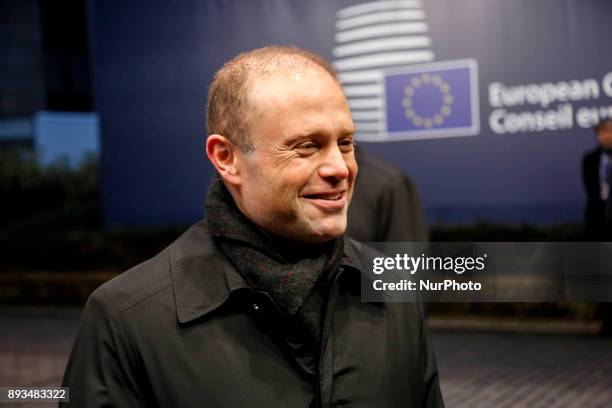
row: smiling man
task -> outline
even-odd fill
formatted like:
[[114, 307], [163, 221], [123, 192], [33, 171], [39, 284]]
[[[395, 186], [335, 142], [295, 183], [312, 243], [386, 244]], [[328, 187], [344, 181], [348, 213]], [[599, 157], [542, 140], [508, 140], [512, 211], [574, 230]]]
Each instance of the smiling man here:
[[[240, 211], [261, 228], [282, 238], [311, 243], [322, 243], [341, 236], [346, 228], [346, 215], [357, 172], [353, 148], [354, 127], [346, 99], [326, 62], [313, 55], [301, 54], [294, 50], [279, 54], [277, 48], [269, 48], [239, 56], [224, 67], [216, 76], [210, 91], [210, 103], [227, 104], [227, 106], [208, 108], [212, 113], [208, 118], [209, 137], [207, 143], [208, 156], [227, 187]], [[244, 112], [234, 111], [232, 101], [241, 98], [246, 97]], [[230, 81], [233, 86], [229, 89], [224, 89]], [[226, 95], [233, 90], [236, 95]], [[242, 87], [235, 84], [242, 80]], [[218, 111], [223, 117], [215, 117]]]
[[236, 56], [217, 72], [209, 90], [207, 155], [217, 172], [206, 197], [206, 219], [195, 225], [163, 252], [100, 287], [89, 299], [64, 380], [73, 406], [162, 407], [331, 407], [341, 405], [356, 407], [443, 406], [435, 361], [425, 332], [420, 304], [360, 302], [361, 272], [358, 243], [343, 236], [357, 170], [353, 146], [354, 125], [336, 74], [324, 59], [307, 51], [288, 47], [265, 47]]

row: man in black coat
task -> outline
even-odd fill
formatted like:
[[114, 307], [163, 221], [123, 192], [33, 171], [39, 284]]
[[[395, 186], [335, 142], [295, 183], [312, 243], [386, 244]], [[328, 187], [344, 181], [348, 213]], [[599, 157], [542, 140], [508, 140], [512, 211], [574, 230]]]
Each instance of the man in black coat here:
[[584, 157], [582, 166], [583, 174], [583, 179], [587, 196], [587, 203], [585, 211], [585, 220], [588, 234], [591, 240], [612, 240], [612, 196], [611, 192], [612, 174], [612, 119], [607, 119], [600, 122], [595, 128], [599, 144], [598, 148], [590, 152]]
[[[582, 165], [583, 180], [587, 196], [587, 203], [585, 211], [585, 221], [588, 239], [595, 241], [612, 241], [612, 119], [604, 119], [594, 128], [599, 144], [598, 148], [585, 155]], [[612, 303], [602, 303], [600, 310], [603, 320], [601, 333], [606, 336], [612, 336]]]
[[216, 74], [209, 90], [207, 155], [217, 172], [206, 197], [206, 219], [191, 228], [162, 253], [101, 286], [92, 294], [85, 309], [81, 329], [66, 370], [64, 384], [70, 387], [71, 406], [156, 407], [332, 407], [340, 405], [355, 407], [443, 407], [434, 355], [424, 327], [420, 303], [362, 303], [359, 288], [364, 273], [359, 262], [360, 244], [343, 237], [357, 170], [353, 146], [354, 127], [347, 103], [333, 69], [321, 57], [297, 48], [267, 47], [236, 56]]

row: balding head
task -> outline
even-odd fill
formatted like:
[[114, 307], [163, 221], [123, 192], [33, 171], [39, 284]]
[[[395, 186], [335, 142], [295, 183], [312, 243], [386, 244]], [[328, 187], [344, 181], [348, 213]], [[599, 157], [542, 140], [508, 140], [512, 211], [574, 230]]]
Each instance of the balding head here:
[[337, 74], [331, 65], [322, 57], [311, 52], [294, 47], [278, 46], [269, 46], [240, 54], [228, 62], [215, 74], [208, 93], [207, 116], [207, 133], [223, 135], [238, 146], [244, 152], [251, 151], [253, 147], [248, 134], [249, 123], [256, 114], [256, 108], [251, 104], [250, 95], [253, 82], [262, 77], [282, 73], [293, 73], [315, 69], [324, 70], [339, 84]]

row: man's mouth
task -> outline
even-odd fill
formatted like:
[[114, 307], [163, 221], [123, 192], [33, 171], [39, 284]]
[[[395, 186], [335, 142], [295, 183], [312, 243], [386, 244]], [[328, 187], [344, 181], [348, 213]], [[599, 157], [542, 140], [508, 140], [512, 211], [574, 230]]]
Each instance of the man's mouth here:
[[304, 197], [311, 199], [316, 199], [327, 200], [336, 201], [342, 199], [344, 192], [339, 192], [337, 193], [327, 193], [317, 194], [307, 195]]
[[311, 194], [306, 194], [301, 197], [309, 201], [308, 202], [314, 205], [321, 210], [325, 212], [334, 212], [340, 211], [346, 207], [347, 203], [347, 197], [346, 190], [338, 192], [326, 192]]

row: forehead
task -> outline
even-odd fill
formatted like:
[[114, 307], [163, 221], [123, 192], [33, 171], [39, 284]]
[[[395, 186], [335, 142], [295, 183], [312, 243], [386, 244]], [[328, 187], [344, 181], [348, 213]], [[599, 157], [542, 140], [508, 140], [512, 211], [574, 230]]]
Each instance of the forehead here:
[[333, 132], [351, 132], [353, 128], [348, 105], [339, 84], [324, 69], [312, 68], [271, 74], [256, 78], [250, 87], [249, 104], [253, 113], [251, 121], [254, 127], [268, 126], [267, 132], [273, 127], [282, 127], [281, 133], [312, 132], [324, 131]]
[[301, 69], [295, 69], [287, 71], [281, 71], [257, 75], [252, 78], [249, 90], [249, 100], [252, 106], [257, 107], [264, 106], [268, 106], [271, 102], [283, 106], [293, 103], [297, 103], [320, 102], [321, 96], [332, 97], [334, 101], [344, 100], [344, 96], [338, 83], [325, 71], [321, 68], [314, 66]]
[[[325, 71], [319, 68], [310, 68], [288, 72], [280, 72], [259, 77], [251, 84], [249, 98], [249, 104], [258, 117], [273, 115], [289, 115], [302, 117], [316, 114], [350, 114], [346, 100], [339, 84]], [[291, 117], [282, 117], [287, 121]]]

